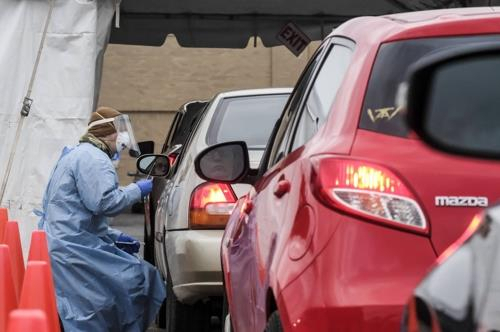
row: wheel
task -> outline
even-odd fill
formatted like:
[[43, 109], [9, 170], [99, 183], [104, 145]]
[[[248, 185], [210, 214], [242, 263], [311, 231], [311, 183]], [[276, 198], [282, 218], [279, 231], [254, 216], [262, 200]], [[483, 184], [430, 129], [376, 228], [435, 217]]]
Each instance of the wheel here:
[[233, 331], [230, 314], [229, 311], [229, 305], [227, 300], [227, 296], [224, 290], [223, 300], [222, 315], [221, 319], [222, 325], [222, 331], [225, 332], [233, 332]]
[[166, 298], [163, 302], [158, 314], [157, 319], [156, 317], [156, 322], [159, 328], [164, 329], [165, 329], [166, 325]]
[[189, 332], [193, 331], [206, 332], [210, 332], [211, 317], [209, 308], [207, 304], [200, 302], [200, 301], [192, 305], [184, 304], [178, 301], [173, 290], [173, 286], [170, 274], [168, 270], [167, 281], [167, 295], [165, 308], [166, 324], [166, 332]]
[[283, 330], [280, 318], [279, 313], [278, 311], [274, 311], [269, 318], [266, 327], [265, 332], [283, 332]]

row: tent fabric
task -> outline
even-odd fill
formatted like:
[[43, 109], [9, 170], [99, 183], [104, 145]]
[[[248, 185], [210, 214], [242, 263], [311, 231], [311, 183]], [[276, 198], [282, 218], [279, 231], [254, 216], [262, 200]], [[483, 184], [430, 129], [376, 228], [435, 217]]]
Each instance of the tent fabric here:
[[243, 48], [247, 46], [249, 38], [259, 36], [265, 46], [275, 46], [280, 44], [276, 37], [283, 26], [292, 21], [312, 40], [321, 40], [331, 32], [333, 28], [353, 17], [367, 15], [382, 15], [406, 11], [481, 5], [493, 5], [500, 0], [329, 0], [230, 0], [214, 0], [210, 1], [190, 0], [178, 1], [140, 0], [123, 0], [121, 4], [120, 28], [112, 30], [111, 43], [136, 44], [159, 46], [163, 44], [168, 34], [174, 34], [179, 44], [185, 47], [206, 47]]
[[[24, 253], [26, 253], [31, 232], [36, 228], [37, 217], [32, 213], [33, 209], [40, 207], [44, 189], [51, 171], [63, 146], [77, 143], [96, 102], [99, 86], [103, 53], [108, 40], [110, 27], [114, 11], [114, 0], [55, 0], [55, 4], [31, 97], [33, 101], [30, 115], [25, 119], [20, 138], [15, 154], [12, 168], [3, 199], [0, 205], [9, 208], [10, 219], [19, 220]], [[49, 7], [48, 1], [16, 0], [1, 0], [0, 5], [0, 74], [2, 80], [0, 92], [0, 176], [3, 179], [17, 126], [20, 120], [20, 110], [31, 76]]]

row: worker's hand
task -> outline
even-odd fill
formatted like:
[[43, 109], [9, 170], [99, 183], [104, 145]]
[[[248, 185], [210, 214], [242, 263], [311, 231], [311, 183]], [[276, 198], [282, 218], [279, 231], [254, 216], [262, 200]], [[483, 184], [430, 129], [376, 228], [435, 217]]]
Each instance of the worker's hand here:
[[139, 252], [140, 246], [140, 242], [134, 238], [122, 232], [115, 242], [116, 246], [130, 254], [134, 254]]
[[136, 184], [139, 188], [141, 191], [141, 196], [144, 197], [151, 193], [153, 186], [153, 180], [151, 179], [147, 179], [145, 180], [139, 180]]

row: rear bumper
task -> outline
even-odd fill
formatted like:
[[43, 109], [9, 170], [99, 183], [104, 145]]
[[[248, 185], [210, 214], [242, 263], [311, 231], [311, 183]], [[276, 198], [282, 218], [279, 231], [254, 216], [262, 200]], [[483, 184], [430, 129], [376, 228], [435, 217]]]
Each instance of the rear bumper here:
[[181, 231], [171, 231], [167, 232], [165, 241], [168, 265], [169, 270], [172, 280], [174, 293], [181, 302], [189, 304], [211, 296], [221, 296], [223, 292], [222, 281], [222, 275], [220, 261], [220, 246], [223, 230], [185, 230]]
[[182, 302], [190, 304], [195, 302], [200, 299], [213, 296], [222, 296], [222, 282], [199, 282], [197, 283], [184, 284], [178, 285], [173, 287], [173, 291], [178, 299], [182, 299]]
[[294, 280], [284, 287], [278, 296], [278, 306], [285, 331], [303, 332], [312, 331], [399, 331], [403, 307], [415, 287], [435, 260], [436, 256], [431, 246], [429, 238], [346, 217], [336, 216], [336, 220], [342, 220], [326, 246], [306, 269]]

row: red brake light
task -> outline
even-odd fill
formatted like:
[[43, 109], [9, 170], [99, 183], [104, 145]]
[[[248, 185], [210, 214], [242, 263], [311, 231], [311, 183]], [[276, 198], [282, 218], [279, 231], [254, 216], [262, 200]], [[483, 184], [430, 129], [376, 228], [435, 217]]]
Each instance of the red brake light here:
[[224, 228], [235, 205], [237, 198], [234, 192], [229, 184], [217, 183], [203, 183], [196, 188], [191, 195], [190, 208], [190, 224], [191, 228]]
[[169, 161], [170, 166], [172, 167], [175, 163], [178, 156], [178, 154], [174, 153], [170, 153], [172, 154], [168, 154], [167, 157]]
[[313, 158], [313, 186], [316, 194], [326, 205], [385, 224], [419, 232], [427, 232], [428, 228], [424, 215], [414, 196], [409, 189], [395, 173], [383, 166], [363, 161], [333, 158], [324, 156]]

